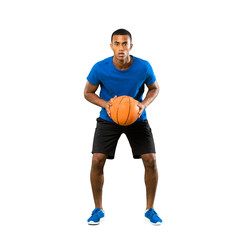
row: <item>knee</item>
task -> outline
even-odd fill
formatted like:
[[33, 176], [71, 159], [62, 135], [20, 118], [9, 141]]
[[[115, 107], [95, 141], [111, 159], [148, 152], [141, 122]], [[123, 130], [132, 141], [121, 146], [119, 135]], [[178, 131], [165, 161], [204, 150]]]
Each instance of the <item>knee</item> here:
[[103, 168], [104, 165], [107, 157], [105, 154], [98, 153], [94, 153], [93, 155], [92, 162], [92, 167], [95, 168]]
[[156, 155], [152, 153], [148, 153], [150, 154], [144, 154], [143, 153], [142, 158], [145, 168], [153, 168], [153, 169], [157, 168], [156, 159]]

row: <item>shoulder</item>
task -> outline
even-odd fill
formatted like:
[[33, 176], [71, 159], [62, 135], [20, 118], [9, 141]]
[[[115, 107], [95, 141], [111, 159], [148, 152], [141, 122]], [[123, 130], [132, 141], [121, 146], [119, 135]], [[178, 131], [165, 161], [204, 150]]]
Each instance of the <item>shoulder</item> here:
[[96, 75], [97, 73], [98, 77], [100, 73], [101, 75], [101, 72], [105, 70], [102, 70], [108, 68], [111, 58], [111, 57], [108, 58], [106, 58], [100, 61], [96, 62], [93, 66], [91, 70], [92, 73]]
[[134, 60], [139, 66], [143, 67], [147, 70], [149, 67], [150, 66], [151, 66], [149, 62], [146, 60], [133, 56]]
[[102, 60], [97, 62], [94, 66], [98, 68], [98, 67], [102, 67], [110, 64], [111, 62], [112, 57], [107, 57], [109, 58], [106, 58]]

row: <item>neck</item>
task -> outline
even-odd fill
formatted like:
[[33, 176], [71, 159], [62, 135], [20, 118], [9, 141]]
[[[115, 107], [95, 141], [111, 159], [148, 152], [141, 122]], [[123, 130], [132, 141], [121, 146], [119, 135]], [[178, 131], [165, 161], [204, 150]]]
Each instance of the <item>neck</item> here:
[[114, 55], [113, 58], [113, 63], [117, 69], [118, 68], [120, 70], [124, 70], [128, 69], [131, 66], [133, 59], [129, 54], [129, 56], [122, 60], [117, 59]]

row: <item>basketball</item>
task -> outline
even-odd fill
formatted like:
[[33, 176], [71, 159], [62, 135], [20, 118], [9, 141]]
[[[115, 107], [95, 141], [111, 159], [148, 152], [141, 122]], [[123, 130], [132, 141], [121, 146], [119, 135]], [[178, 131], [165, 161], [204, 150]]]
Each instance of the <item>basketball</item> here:
[[138, 105], [138, 101], [131, 97], [127, 96], [120, 96], [120, 97], [115, 98], [110, 107], [110, 112], [112, 120], [119, 125], [123, 126], [127, 126], [133, 123], [137, 120], [138, 116], [139, 109]]

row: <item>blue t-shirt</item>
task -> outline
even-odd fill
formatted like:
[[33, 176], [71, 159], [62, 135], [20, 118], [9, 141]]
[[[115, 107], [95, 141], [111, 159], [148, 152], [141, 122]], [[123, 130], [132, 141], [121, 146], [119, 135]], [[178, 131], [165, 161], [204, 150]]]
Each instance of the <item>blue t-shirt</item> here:
[[[124, 70], [120, 70], [115, 67], [112, 60], [113, 56], [96, 63], [92, 68], [87, 78], [90, 83], [94, 85], [100, 85], [101, 88], [100, 93], [100, 98], [108, 101], [115, 96], [119, 97], [120, 96], [125, 95], [130, 96], [137, 100], [137, 101], [142, 102], [142, 100], [144, 89], [144, 84], [150, 85], [157, 81], [150, 63], [146, 61], [136, 57], [132, 56], [133, 60], [132, 65], [128, 69]], [[104, 107], [100, 112], [100, 118], [109, 121], [114, 122], [108, 115]], [[145, 109], [141, 116], [137, 121], [145, 120], [147, 118]]]

